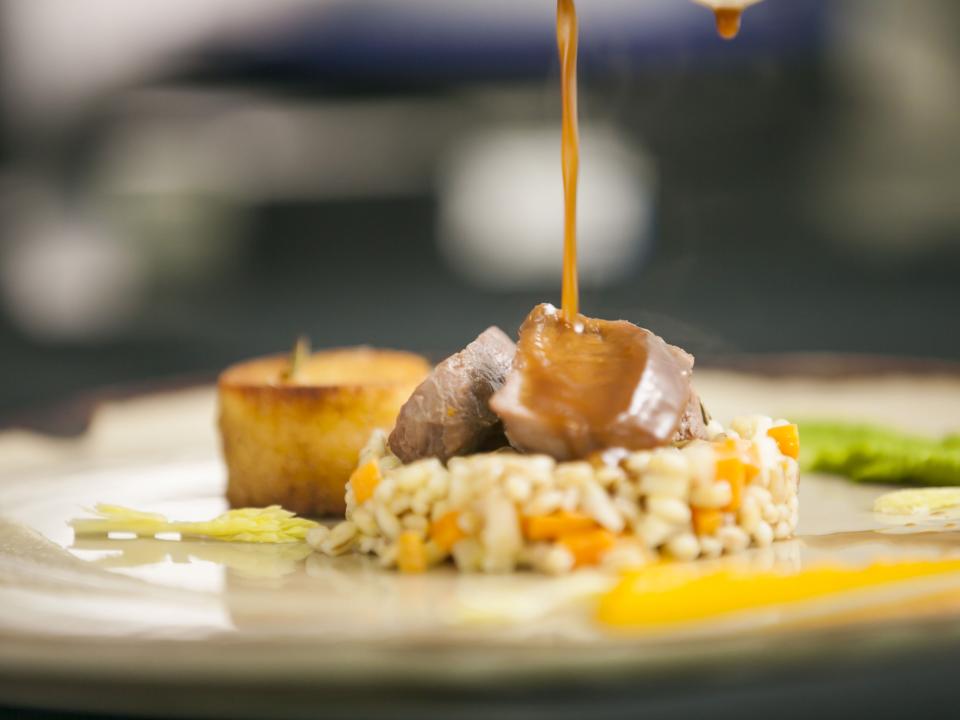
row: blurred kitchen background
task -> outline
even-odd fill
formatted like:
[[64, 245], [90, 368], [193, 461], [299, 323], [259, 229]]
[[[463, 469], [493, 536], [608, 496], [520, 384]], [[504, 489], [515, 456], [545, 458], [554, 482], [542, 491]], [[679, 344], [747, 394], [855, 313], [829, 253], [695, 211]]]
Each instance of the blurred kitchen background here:
[[[232, 360], [286, 349], [300, 331], [309, 333], [316, 347], [364, 343], [421, 350], [440, 358], [494, 322], [513, 332], [536, 301], [558, 301], [561, 242], [560, 115], [553, 0], [164, 0], [0, 0], [0, 425], [92, 388], [166, 378], [210, 376]], [[746, 11], [741, 36], [731, 44], [716, 37], [710, 11], [685, 0], [580, 0], [581, 242], [585, 313], [645, 324], [701, 356], [817, 350], [960, 359], [960, 3], [950, 0], [766, 0]]]

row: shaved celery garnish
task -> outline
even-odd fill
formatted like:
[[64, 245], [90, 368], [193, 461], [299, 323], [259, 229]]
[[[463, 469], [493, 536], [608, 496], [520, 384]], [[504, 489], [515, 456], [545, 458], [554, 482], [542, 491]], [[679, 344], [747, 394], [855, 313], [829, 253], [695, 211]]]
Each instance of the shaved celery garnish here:
[[171, 521], [161, 514], [143, 512], [115, 505], [99, 504], [91, 512], [97, 518], [79, 518], [68, 522], [77, 535], [106, 535], [110, 533], [130, 533], [140, 536], [152, 537], [160, 533], [179, 533], [182, 537], [215, 539], [223, 541], [253, 543], [290, 543], [303, 541], [308, 530], [319, 525], [315, 522], [302, 518], [275, 505], [264, 508], [246, 508], [230, 510], [209, 521]]
[[888, 493], [877, 498], [874, 504], [874, 511], [886, 514], [926, 514], [954, 508], [960, 506], [960, 488], [952, 487], [942, 488], [906, 489]]

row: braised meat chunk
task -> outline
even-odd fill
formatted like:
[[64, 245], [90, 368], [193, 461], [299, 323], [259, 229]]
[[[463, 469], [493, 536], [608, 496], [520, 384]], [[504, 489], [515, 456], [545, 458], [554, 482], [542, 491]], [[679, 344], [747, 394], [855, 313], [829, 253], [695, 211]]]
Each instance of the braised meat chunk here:
[[546, 453], [560, 460], [583, 457], [606, 448], [644, 449], [671, 443], [680, 431], [688, 436], [702, 433], [702, 417], [698, 426], [688, 410], [695, 403], [690, 381], [693, 357], [667, 344], [658, 335], [625, 321], [606, 321], [579, 316], [574, 324], [567, 323], [553, 306], [545, 304], [535, 307], [522, 326], [514, 365], [505, 385], [491, 398], [491, 407], [502, 420], [511, 445], [525, 451]]
[[445, 460], [453, 456], [473, 452], [489, 446], [492, 439], [503, 433], [500, 420], [489, 407], [490, 397], [502, 386], [511, 367], [516, 348], [512, 340], [498, 327], [490, 327], [462, 350], [441, 362], [417, 388], [402, 407], [395, 427], [388, 440], [391, 449], [404, 463], [427, 457], [435, 457]]

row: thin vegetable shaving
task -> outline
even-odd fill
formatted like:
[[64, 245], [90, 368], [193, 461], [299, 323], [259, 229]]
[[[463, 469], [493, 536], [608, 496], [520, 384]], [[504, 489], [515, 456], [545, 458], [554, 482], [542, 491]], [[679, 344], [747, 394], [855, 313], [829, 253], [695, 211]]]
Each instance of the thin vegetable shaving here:
[[955, 508], [960, 506], [960, 488], [948, 487], [942, 488], [907, 489], [886, 493], [875, 500], [873, 510], [879, 513], [897, 515], [910, 515], [936, 513]]
[[960, 436], [952, 435], [939, 439], [917, 436], [874, 425], [848, 423], [836, 421], [808, 421], [800, 424], [803, 440], [801, 464], [805, 470], [839, 474], [858, 482], [871, 483], [896, 483], [935, 486], [960, 485]]
[[99, 517], [74, 519], [68, 523], [78, 536], [105, 535], [112, 533], [130, 533], [140, 536], [152, 537], [162, 533], [179, 533], [182, 538], [201, 538], [232, 542], [257, 543], [292, 543], [304, 541], [309, 529], [319, 526], [316, 522], [299, 517], [277, 505], [261, 508], [246, 508], [230, 510], [209, 521], [170, 521], [162, 514], [143, 512], [117, 505], [99, 504], [91, 512]]

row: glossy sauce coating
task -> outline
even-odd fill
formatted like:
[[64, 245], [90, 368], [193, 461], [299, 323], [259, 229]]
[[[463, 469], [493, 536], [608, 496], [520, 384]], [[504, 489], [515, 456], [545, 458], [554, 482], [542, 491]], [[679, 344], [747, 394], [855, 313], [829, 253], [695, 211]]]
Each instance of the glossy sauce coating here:
[[551, 305], [540, 305], [529, 315], [521, 329], [515, 366], [523, 378], [519, 399], [524, 407], [540, 421], [543, 430], [564, 445], [564, 452], [554, 454], [570, 457], [586, 457], [595, 451], [611, 448], [641, 449], [666, 444], [671, 441], [690, 395], [690, 370], [661, 338], [626, 321], [606, 321], [579, 316], [572, 328]]

